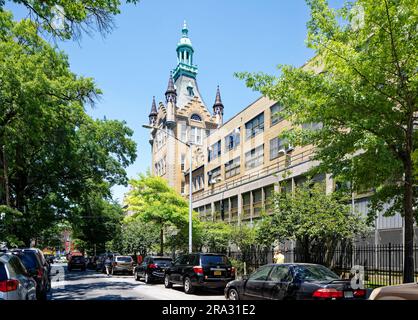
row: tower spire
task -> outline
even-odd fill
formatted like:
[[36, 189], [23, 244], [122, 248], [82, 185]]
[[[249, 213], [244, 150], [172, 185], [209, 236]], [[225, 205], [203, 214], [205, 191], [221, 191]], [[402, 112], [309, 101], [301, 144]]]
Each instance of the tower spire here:
[[218, 125], [218, 129], [223, 123], [223, 117], [224, 111], [223, 113], [224, 107], [224, 106], [222, 102], [220, 92], [219, 86], [218, 84], [217, 89], [216, 96], [214, 105], [213, 107], [214, 113], [216, 117], [216, 121]]
[[170, 72], [170, 76], [169, 78], [167, 90], [165, 94], [166, 98], [166, 102], [169, 102], [167, 101], [171, 100], [175, 103], [176, 103], [176, 99], [177, 93], [174, 84], [173, 76], [172, 72]]
[[219, 113], [223, 115], [224, 106], [222, 102], [221, 97], [219, 85], [217, 87], [216, 97], [215, 102], [213, 107], [214, 109], [214, 113], [217, 114]]
[[155, 121], [158, 115], [156, 106], [155, 97], [156, 96], [153, 96], [152, 107], [151, 106], [151, 111], [149, 115], [150, 124], [154, 124]]

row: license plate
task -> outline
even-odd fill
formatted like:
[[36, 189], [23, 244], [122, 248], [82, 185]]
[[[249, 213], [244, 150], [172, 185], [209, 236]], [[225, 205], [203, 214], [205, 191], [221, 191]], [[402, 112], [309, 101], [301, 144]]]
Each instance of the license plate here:
[[222, 272], [220, 271], [214, 271], [214, 275], [217, 276], [221, 276], [222, 274]]
[[354, 296], [352, 291], [344, 291], [344, 297], [347, 298], [353, 298]]

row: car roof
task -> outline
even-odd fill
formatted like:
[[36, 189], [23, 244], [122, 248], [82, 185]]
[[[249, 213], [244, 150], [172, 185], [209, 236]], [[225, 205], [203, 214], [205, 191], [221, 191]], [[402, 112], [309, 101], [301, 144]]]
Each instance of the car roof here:
[[155, 259], [153, 258], [164, 259], [172, 259], [172, 257], [167, 256], [163, 256], [153, 255], [152, 256], [148, 256], [145, 258], [151, 258]]

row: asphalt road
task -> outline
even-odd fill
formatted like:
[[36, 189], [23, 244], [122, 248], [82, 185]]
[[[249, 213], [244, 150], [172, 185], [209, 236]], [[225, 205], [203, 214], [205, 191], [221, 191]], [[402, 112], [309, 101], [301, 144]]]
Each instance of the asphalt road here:
[[[68, 272], [65, 264], [53, 264], [51, 272], [52, 276], [52, 289], [49, 295], [49, 299], [54, 300], [225, 300], [224, 296], [218, 291], [200, 291], [190, 295], [184, 294], [182, 286], [175, 286], [171, 289], [166, 289], [163, 284], [152, 284], [148, 285], [141, 281], [136, 281], [132, 275], [115, 275], [108, 277], [107, 275], [88, 270], [83, 272], [76, 270]], [[57, 269], [60, 272], [56, 273]]]

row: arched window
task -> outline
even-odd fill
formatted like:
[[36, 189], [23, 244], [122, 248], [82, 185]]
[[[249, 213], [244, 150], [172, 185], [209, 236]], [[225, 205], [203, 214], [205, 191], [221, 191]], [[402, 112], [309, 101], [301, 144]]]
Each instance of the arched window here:
[[197, 114], [192, 114], [191, 119], [197, 121], [202, 121], [201, 117]]

